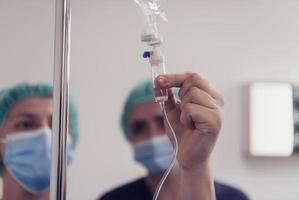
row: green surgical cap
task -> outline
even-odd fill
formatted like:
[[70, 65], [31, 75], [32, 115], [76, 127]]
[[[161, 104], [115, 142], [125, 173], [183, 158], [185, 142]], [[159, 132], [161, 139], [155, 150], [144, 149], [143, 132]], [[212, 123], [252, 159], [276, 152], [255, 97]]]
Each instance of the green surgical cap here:
[[[141, 104], [149, 102], [154, 101], [153, 85], [151, 80], [148, 80], [141, 82], [134, 87], [128, 95], [124, 105], [123, 110], [121, 117], [121, 127], [126, 138], [127, 139], [129, 139], [128, 120], [130, 112], [137, 106]], [[177, 97], [178, 90], [174, 90], [175, 97], [176, 95]]]
[[[32, 97], [41, 97], [52, 98], [53, 93], [53, 89], [50, 85], [44, 84], [36, 84], [22, 83], [13, 87], [5, 89], [0, 91], [0, 127], [3, 125], [8, 115], [15, 105], [19, 102], [27, 98]], [[78, 124], [77, 113], [74, 102], [73, 101], [71, 97], [70, 99], [69, 116], [70, 130], [70, 134], [72, 143], [72, 147], [75, 148], [77, 144], [79, 135], [78, 128]]]

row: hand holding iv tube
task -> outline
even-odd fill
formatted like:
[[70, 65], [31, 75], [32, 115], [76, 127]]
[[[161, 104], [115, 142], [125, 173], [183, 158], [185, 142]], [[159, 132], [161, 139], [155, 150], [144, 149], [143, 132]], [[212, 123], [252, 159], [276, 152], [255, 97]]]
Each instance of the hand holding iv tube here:
[[[160, 17], [165, 20], [165, 16], [161, 10], [160, 2], [164, 0], [134, 0], [141, 8], [144, 14], [147, 27], [142, 33], [141, 40], [146, 43], [151, 49], [144, 53], [144, 57], [148, 58], [151, 65], [153, 82], [153, 88], [162, 88], [157, 95], [155, 92], [156, 100], [161, 106], [166, 127], [166, 132], [170, 139], [174, 149], [173, 158], [169, 167], [161, 178], [153, 197], [153, 200], [158, 200], [159, 194], [164, 183], [178, 159], [179, 170], [179, 185], [178, 190], [174, 191], [169, 188], [164, 191], [172, 192], [175, 198], [184, 200], [205, 199], [216, 199], [213, 179], [211, 175], [209, 166], [210, 156], [220, 131], [223, 119], [223, 109], [224, 103], [223, 98], [220, 93], [210, 86], [206, 80], [198, 74], [194, 73], [189, 73], [170, 75], [166, 75], [156, 78], [158, 74], [165, 75], [165, 60], [159, 50], [162, 44], [162, 39], [158, 31], [156, 24], [156, 19]], [[173, 87], [180, 87], [181, 101], [177, 102], [170, 89]], [[168, 94], [162, 89], [167, 87]], [[167, 98], [159, 98], [159, 96], [164, 96], [165, 93]], [[178, 141], [180, 144], [180, 150], [178, 147]], [[177, 134], [181, 136], [177, 138]]]

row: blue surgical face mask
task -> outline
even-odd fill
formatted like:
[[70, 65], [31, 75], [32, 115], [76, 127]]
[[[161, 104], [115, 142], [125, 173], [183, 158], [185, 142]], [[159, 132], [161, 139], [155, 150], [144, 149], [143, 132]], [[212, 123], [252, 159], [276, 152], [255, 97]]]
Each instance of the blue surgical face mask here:
[[171, 163], [173, 156], [173, 147], [167, 135], [163, 135], [165, 136], [155, 137], [146, 141], [143, 141], [133, 145], [134, 153], [135, 160], [140, 163], [147, 168], [150, 174], [158, 175], [162, 175], [167, 169]]
[[[9, 134], [5, 140], [6, 146], [4, 158], [3, 163], [7, 170], [14, 179], [26, 190], [31, 193], [37, 194], [42, 192], [49, 188], [50, 182], [51, 160], [51, 130], [47, 128], [36, 130], [31, 132], [15, 133]], [[68, 145], [67, 154], [68, 160], [68, 164], [70, 164], [73, 157], [73, 152], [71, 146], [72, 145]]]

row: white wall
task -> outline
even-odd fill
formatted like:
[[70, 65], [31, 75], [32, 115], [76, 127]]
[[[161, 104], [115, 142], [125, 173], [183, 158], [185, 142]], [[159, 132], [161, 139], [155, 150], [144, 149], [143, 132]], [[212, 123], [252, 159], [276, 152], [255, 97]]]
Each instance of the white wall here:
[[[226, 102], [225, 124], [213, 157], [213, 173], [218, 179], [241, 187], [255, 200], [294, 200], [299, 198], [299, 159], [296, 155], [290, 158], [252, 158], [245, 155], [246, 137], [248, 130], [248, 98], [245, 85], [254, 80], [277, 80], [298, 83], [299, 63], [299, 1], [291, 0], [256, 0], [246, 1], [228, 0], [224, 1], [190, 0], [173, 0], [169, 2], [167, 13], [170, 24], [161, 24], [165, 40], [164, 51], [167, 58], [168, 72], [195, 71], [205, 76], [224, 94]], [[141, 13], [132, 0], [125, 1], [121, 0], [72, 0], [72, 50], [71, 89], [77, 103], [80, 114], [81, 138], [76, 154], [76, 160], [69, 173], [69, 199], [93, 199], [106, 190], [140, 176], [144, 173], [141, 167], [133, 163], [131, 151], [121, 134], [118, 123], [122, 103], [129, 89], [138, 81], [150, 75], [148, 65], [141, 57], [144, 47], [139, 40], [139, 35], [142, 25]], [[51, 82], [52, 77], [54, 26], [54, 1], [20, 0], [0, 0], [0, 88], [8, 86], [23, 80]]]

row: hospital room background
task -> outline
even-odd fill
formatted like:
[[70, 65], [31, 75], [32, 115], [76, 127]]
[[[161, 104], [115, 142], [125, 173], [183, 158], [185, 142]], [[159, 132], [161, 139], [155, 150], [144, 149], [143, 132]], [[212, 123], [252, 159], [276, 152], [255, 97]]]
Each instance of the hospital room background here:
[[[167, 7], [168, 22], [160, 25], [164, 38], [163, 51], [166, 57], [167, 72], [194, 71], [205, 76], [225, 97], [225, 121], [215, 150], [212, 156], [212, 167], [214, 177], [221, 181], [241, 188], [252, 200], [299, 200], [299, 157], [295, 154], [286, 157], [264, 156], [251, 156], [249, 150], [249, 85], [255, 81], [289, 83], [295, 86], [299, 84], [299, 1], [291, 0], [253, 0], [249, 1], [239, 0], [214, 1], [202, 0], [169, 0]], [[142, 80], [151, 76], [148, 64], [141, 56], [145, 46], [139, 41], [143, 22], [142, 13], [132, 0], [71, 0], [72, 18], [70, 89], [79, 111], [80, 139], [75, 154], [74, 163], [68, 170], [68, 200], [94, 199], [112, 188], [139, 177], [145, 173], [142, 167], [134, 162], [131, 148], [121, 133], [119, 122], [120, 114], [126, 95], [133, 85]], [[53, 57], [55, 10], [54, 1], [18, 0], [0, 0], [0, 88], [4, 88], [23, 81], [52, 83], [53, 75]]]

